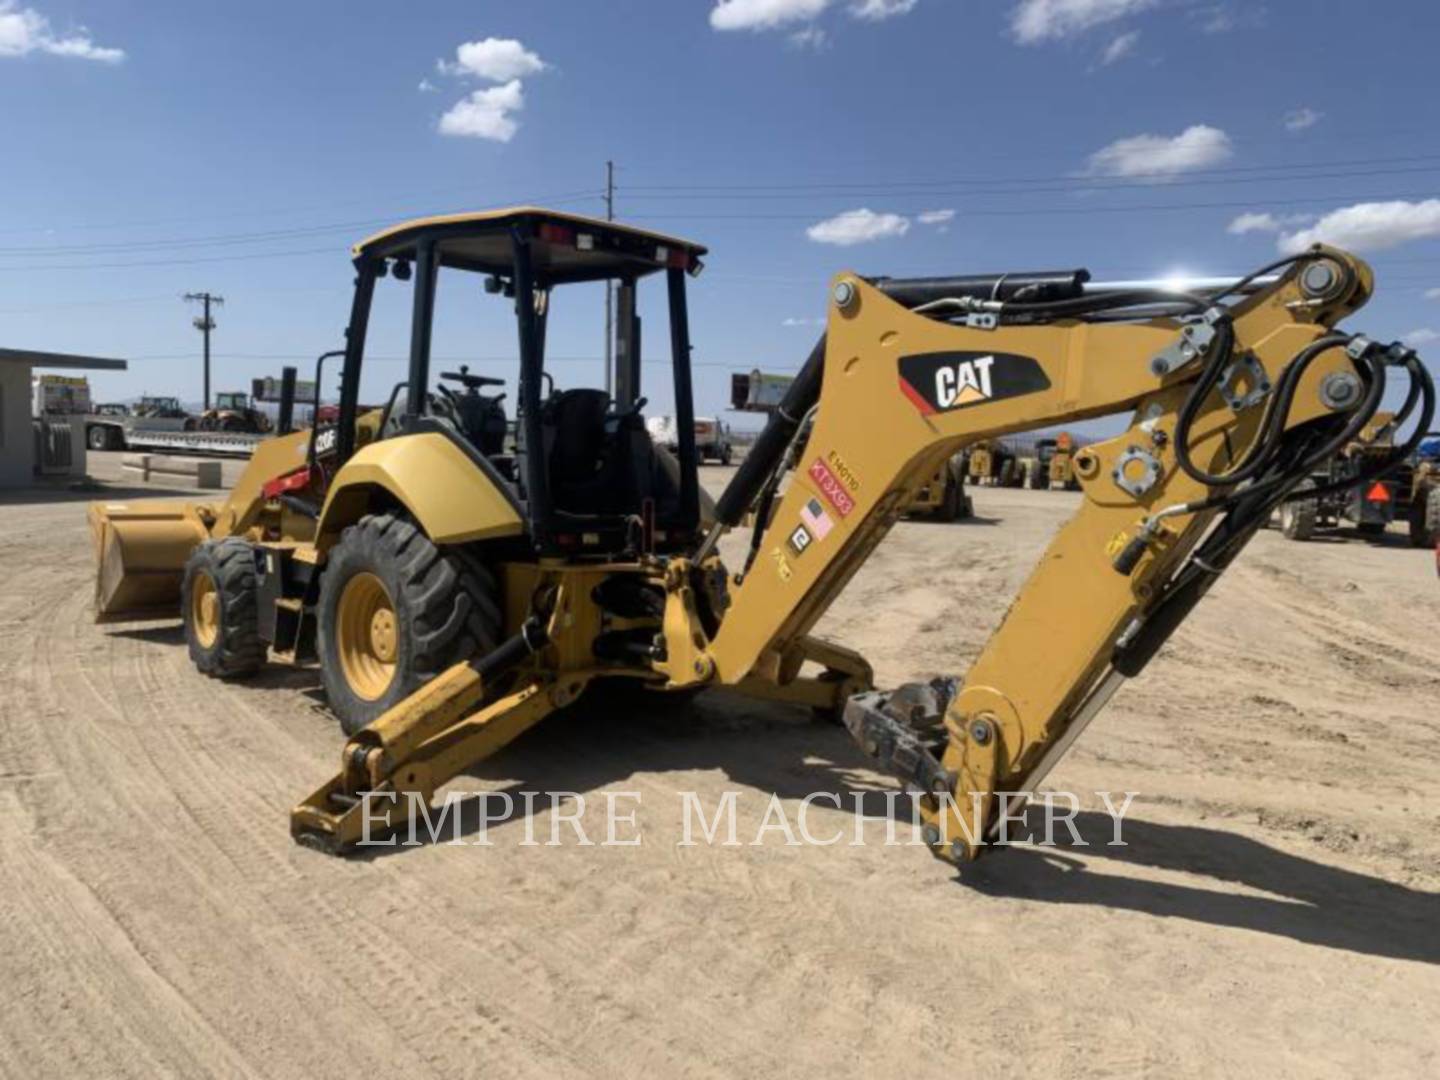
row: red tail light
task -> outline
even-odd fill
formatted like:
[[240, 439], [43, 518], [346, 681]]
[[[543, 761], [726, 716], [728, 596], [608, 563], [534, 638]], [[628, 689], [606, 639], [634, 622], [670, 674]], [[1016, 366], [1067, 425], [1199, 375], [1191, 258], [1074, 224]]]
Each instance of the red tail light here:
[[539, 238], [548, 243], [556, 244], [573, 245], [576, 239], [575, 231], [568, 227], [551, 223], [540, 224], [539, 231]]

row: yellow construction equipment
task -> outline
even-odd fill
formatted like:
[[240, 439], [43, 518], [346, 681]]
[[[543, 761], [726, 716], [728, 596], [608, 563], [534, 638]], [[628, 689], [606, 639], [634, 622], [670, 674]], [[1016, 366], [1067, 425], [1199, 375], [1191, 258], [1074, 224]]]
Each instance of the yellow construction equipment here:
[[1054, 448], [1048, 460], [1048, 486], [1053, 489], [1078, 490], [1079, 486], [1074, 467], [1075, 444], [1073, 436], [1063, 431], [1055, 437]]
[[[266, 442], [228, 500], [215, 506], [96, 505], [100, 612], [164, 603], [180, 608], [192, 657], [209, 674], [240, 677], [272, 655], [315, 663], [347, 736], [335, 774], [293, 810], [295, 839], [333, 853], [412, 822], [443, 784], [600, 680], [627, 680], [659, 693], [723, 685], [840, 714], [863, 749], [922, 792], [923, 838], [935, 855], [959, 864], [977, 855], [996, 820], [997, 792], [1033, 789], [1123, 681], [1138, 674], [1270, 514], [1315, 467], [1347, 444], [1376, 411], [1389, 369], [1406, 368], [1424, 432], [1434, 411], [1434, 385], [1413, 352], [1333, 329], [1371, 296], [1371, 269], [1343, 251], [1318, 246], [1237, 281], [1105, 286], [1081, 271], [926, 279], [833, 278], [826, 331], [706, 522], [698, 489], [685, 286], [706, 252], [681, 239], [543, 209], [525, 208], [412, 221], [360, 243], [336, 426]], [[813, 636], [811, 629], [931, 476], [966, 445], [1110, 414], [1129, 414], [1125, 431], [1075, 453], [1081, 506], [1053, 541], [985, 649], [963, 677], [880, 693], [863, 657]], [[444, 373], [432, 389], [429, 346], [438, 277], [477, 275], [519, 323], [519, 371], [515, 450], [493, 439], [496, 398], [462, 411]], [[614, 392], [556, 387], [544, 370], [545, 322], [567, 283], [615, 281], [619, 322]], [[655, 277], [664, 280], [678, 445], [675, 462], [659, 461], [643, 427], [637, 297]], [[408, 376], [382, 413], [356, 416], [371, 301], [380, 287], [406, 291], [413, 309]], [[716, 545], [748, 516], [756, 523], [742, 565], [723, 565]], [[1355, 481], [1365, 483], [1390, 465], [1387, 456]], [[477, 287], [446, 290], [479, 304]]]

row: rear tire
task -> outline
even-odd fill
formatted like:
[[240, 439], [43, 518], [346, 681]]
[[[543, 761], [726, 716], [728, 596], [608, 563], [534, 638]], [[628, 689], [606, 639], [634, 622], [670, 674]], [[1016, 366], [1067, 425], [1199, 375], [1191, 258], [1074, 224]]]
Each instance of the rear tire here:
[[329, 555], [320, 586], [317, 626], [322, 679], [330, 705], [347, 736], [356, 733], [456, 662], [491, 652], [501, 640], [502, 612], [499, 586], [492, 572], [475, 558], [455, 548], [438, 548], [413, 522], [394, 514], [367, 515], [346, 530]]
[[946, 523], [952, 523], [959, 520], [963, 515], [964, 494], [961, 483], [953, 476], [947, 476], [939, 507], [935, 512], [935, 520]]
[[102, 425], [93, 425], [87, 429], [87, 444], [91, 450], [101, 451], [109, 449], [109, 429]]
[[199, 671], [216, 678], [244, 677], [258, 671], [266, 661], [267, 647], [258, 632], [258, 598], [253, 547], [240, 537], [202, 543], [186, 562], [182, 584], [184, 634], [190, 657]]
[[1411, 515], [1410, 526], [1410, 539], [1413, 546], [1429, 548], [1440, 544], [1440, 486], [1434, 486], [1423, 492], [1423, 501], [1417, 496]]
[[[1281, 530], [1286, 538], [1299, 541], [1306, 541], [1312, 538], [1316, 530], [1319, 513], [1318, 499], [1312, 498], [1303, 498], [1281, 504], [1280, 510]], [[1315, 486], [1307, 482], [1301, 486], [1301, 490]]]

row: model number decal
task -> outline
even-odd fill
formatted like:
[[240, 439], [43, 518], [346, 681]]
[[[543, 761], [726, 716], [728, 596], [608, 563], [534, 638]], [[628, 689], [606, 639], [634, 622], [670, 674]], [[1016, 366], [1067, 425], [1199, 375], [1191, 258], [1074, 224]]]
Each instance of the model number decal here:
[[808, 476], [818, 487], [820, 492], [841, 518], [846, 517], [854, 508], [856, 504], [843, 483], [822, 459], [816, 458], [808, 470]]
[[861, 485], [859, 479], [839, 454], [832, 450], [827, 455], [828, 463], [837, 477], [844, 481], [851, 493], [857, 493]]

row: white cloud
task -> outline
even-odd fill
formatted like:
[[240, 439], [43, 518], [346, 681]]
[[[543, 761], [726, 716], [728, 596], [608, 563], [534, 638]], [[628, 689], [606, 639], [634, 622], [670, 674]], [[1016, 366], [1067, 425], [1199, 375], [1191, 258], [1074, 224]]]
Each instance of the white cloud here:
[[1271, 213], [1257, 212], [1247, 212], [1239, 215], [1230, 222], [1226, 231], [1233, 235], [1243, 235], [1253, 232], [1279, 232], [1282, 226], [1280, 222]]
[[1141, 35], [1139, 31], [1129, 31], [1118, 36], [1110, 42], [1102, 54], [1100, 60], [1100, 66], [1108, 66], [1115, 63], [1133, 53]]
[[944, 226], [951, 222], [957, 213], [954, 209], [945, 208], [925, 211], [917, 215], [917, 219], [921, 224], [935, 226]]
[[517, 78], [501, 85], [473, 92], [458, 102], [442, 116], [439, 122], [439, 130], [442, 135], [481, 138], [508, 143], [520, 126], [511, 114], [521, 111], [524, 105], [522, 84]]
[[114, 64], [123, 61], [126, 55], [122, 49], [98, 46], [82, 26], [66, 36], [57, 38], [46, 16], [31, 8], [17, 8], [13, 0], [0, 0], [0, 58], [25, 56], [33, 52]]
[[[540, 57], [517, 40], [490, 37], [479, 41], [465, 42], [456, 48], [456, 61], [437, 60], [436, 67], [440, 73], [470, 79], [480, 79], [499, 84], [486, 89], [473, 91], [458, 101], [439, 119], [438, 130], [442, 135], [480, 138], [506, 142], [513, 138], [520, 126], [514, 115], [524, 109], [523, 77], [544, 72], [549, 66]], [[419, 85], [420, 92], [431, 92], [439, 89], [428, 79], [423, 79]]]
[[801, 327], [822, 326], [826, 325], [826, 319], [817, 317], [787, 317], [781, 321], [783, 327]]
[[1355, 251], [1370, 251], [1387, 249], [1409, 241], [1440, 236], [1440, 198], [1419, 202], [1397, 201], [1360, 203], [1325, 214], [1309, 228], [1281, 235], [1277, 244], [1283, 253], [1292, 254], [1302, 251], [1314, 243], [1320, 242]]
[[1418, 328], [1402, 336], [1402, 340], [1405, 344], [1413, 348], [1432, 343], [1440, 339], [1440, 332], [1430, 328]]
[[422, 78], [417, 88], [418, 91], [424, 93], [434, 93], [439, 91], [439, 87], [434, 84], [427, 78]]
[[829, 4], [830, 0], [718, 0], [717, 6], [711, 10], [709, 20], [712, 28], [719, 31], [772, 29], [790, 23], [811, 21], [821, 14]]
[[1205, 125], [1193, 125], [1175, 137], [1144, 134], [1117, 140], [1090, 156], [1087, 174], [1093, 176], [1147, 178], [1160, 183], [1183, 173], [1206, 168], [1228, 160], [1233, 154], [1229, 137], [1222, 130]]
[[1287, 113], [1283, 119], [1283, 124], [1286, 130], [1294, 132], [1307, 129], [1318, 123], [1323, 117], [1323, 113], [1307, 107], [1303, 107]]
[[1226, 231], [1233, 235], [1243, 235], [1254, 232], [1278, 233], [1284, 229], [1306, 224], [1315, 220], [1315, 216], [1311, 214], [1276, 215], [1266, 212], [1247, 212], [1239, 215], [1230, 222]]
[[1158, 0], [1021, 0], [1012, 15], [1011, 30], [1018, 43], [1029, 45], [1074, 37], [1094, 27], [1118, 20], [1153, 7]]
[[1201, 6], [1191, 11], [1190, 18], [1199, 20], [1201, 32], [1212, 35], [1226, 33], [1239, 29], [1252, 29], [1264, 26], [1268, 13], [1264, 5], [1247, 0], [1244, 6], [1224, 3]]
[[537, 54], [525, 48], [522, 43], [514, 39], [487, 38], [480, 41], [463, 43], [457, 47], [455, 62], [437, 61], [437, 69], [446, 74], [476, 77], [498, 83], [504, 83], [544, 71], [548, 67]]
[[917, 6], [919, 0], [855, 0], [850, 9], [853, 16], [860, 19], [871, 21], [880, 21], [893, 17], [907, 14]]
[[1440, 287], [1437, 287], [1426, 290], [1424, 294], [1426, 299], [1435, 300], [1440, 300]]
[[865, 207], [844, 212], [807, 228], [807, 236], [814, 242], [843, 246], [847, 246], [906, 235], [911, 224], [908, 218], [892, 213], [877, 213]]
[[827, 48], [829, 43], [829, 35], [825, 29], [817, 25], [809, 25], [791, 33], [788, 38], [790, 45], [800, 49], [812, 49], [818, 51]]

